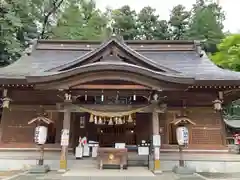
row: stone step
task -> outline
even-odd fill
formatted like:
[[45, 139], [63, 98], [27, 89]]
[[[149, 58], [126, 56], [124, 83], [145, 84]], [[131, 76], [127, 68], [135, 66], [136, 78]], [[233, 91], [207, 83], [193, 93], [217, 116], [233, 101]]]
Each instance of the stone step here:
[[[89, 166], [87, 167], [92, 166], [97, 166], [98, 163], [97, 160], [93, 159], [79, 159], [77, 160], [71, 160], [71, 164], [72, 163], [77, 166], [82, 167]], [[136, 159], [130, 158], [132, 159], [128, 159], [128, 165], [131, 166], [146, 166], [147, 168], [148, 164], [148, 160], [141, 159], [135, 158]]]
[[[101, 177], [101, 178], [105, 177], [109, 179], [109, 177], [133, 177], [132, 178], [136, 177], [140, 178], [145, 177], [148, 179], [156, 176], [150, 171], [146, 168], [142, 167], [130, 167], [126, 170], [110, 169], [98, 170], [100, 169], [91, 169], [87, 168], [79, 169], [72, 169], [64, 174], [63, 173], [63, 177], [75, 176], [82, 177]], [[112, 178], [114, 179], [116, 178]]]

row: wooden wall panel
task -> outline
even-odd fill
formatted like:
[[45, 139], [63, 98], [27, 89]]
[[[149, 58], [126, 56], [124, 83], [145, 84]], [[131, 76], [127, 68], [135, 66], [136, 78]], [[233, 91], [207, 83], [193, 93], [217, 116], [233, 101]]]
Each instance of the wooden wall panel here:
[[35, 115], [36, 113], [32, 111], [22, 112], [23, 111], [11, 110], [13, 111], [5, 110], [2, 116], [2, 123], [1, 121], [2, 129], [2, 142], [8, 143], [13, 142], [17, 142], [30, 143], [34, 142], [34, 128], [35, 128], [34, 124], [30, 125], [28, 125], [28, 121], [35, 117]]
[[136, 127], [135, 129], [137, 136], [136, 138], [137, 144], [141, 143], [142, 140], [149, 140], [151, 139], [152, 131], [152, 114], [148, 113], [137, 113], [136, 116]]

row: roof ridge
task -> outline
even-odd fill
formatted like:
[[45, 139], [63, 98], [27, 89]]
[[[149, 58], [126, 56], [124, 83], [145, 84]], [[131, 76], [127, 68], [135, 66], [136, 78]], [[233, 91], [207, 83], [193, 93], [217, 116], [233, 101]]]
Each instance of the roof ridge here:
[[95, 54], [98, 53], [112, 43], [116, 43], [119, 46], [125, 50], [130, 54], [132, 54], [135, 58], [139, 59], [148, 64], [152, 66], [157, 69], [172, 72], [179, 73], [178, 71], [168, 68], [165, 67], [160, 65], [160, 66], [150, 59], [142, 55], [128, 46], [124, 41], [119, 41], [115, 36], [113, 37], [112, 37], [101, 44], [100, 45], [100, 46], [93, 50], [76, 59], [72, 61], [48, 70], [46, 71], [58, 71], [63, 70], [78, 63], [83, 62]]
[[[127, 44], [144, 44], [142, 43], [151, 44], [196, 44], [194, 43], [198, 41], [192, 40], [122, 40]], [[104, 41], [98, 40], [72, 40], [50, 39], [40, 39], [39, 38], [38, 43], [71, 43], [73, 44], [78, 43], [89, 43], [100, 44]], [[116, 36], [111, 36], [111, 38], [115, 38], [119, 40]]]

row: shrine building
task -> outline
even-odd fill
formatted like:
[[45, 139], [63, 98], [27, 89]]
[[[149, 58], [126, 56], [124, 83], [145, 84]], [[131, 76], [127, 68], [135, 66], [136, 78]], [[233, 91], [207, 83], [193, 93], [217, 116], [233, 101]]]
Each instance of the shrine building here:
[[78, 144], [79, 136], [86, 136], [88, 140], [99, 142], [99, 147], [113, 147], [116, 142], [126, 143], [126, 147], [131, 151], [135, 151], [135, 147], [144, 140], [150, 142], [153, 134], [161, 134], [161, 149], [177, 149], [176, 129], [180, 123], [185, 123], [189, 130], [189, 144], [188, 149], [202, 149], [207, 150], [227, 148], [227, 138], [226, 125], [223, 119], [221, 107], [238, 98], [237, 92], [240, 88], [240, 73], [223, 69], [215, 65], [207, 56], [197, 41], [148, 41], [142, 40], [124, 41], [116, 37], [112, 37], [103, 42], [93, 41], [59, 40], [37, 40], [25, 53], [20, 59], [8, 66], [0, 69], [0, 82], [3, 104], [1, 120], [0, 148], [35, 148], [34, 133], [35, 124], [27, 123], [38, 116], [40, 110], [44, 110], [44, 114], [54, 122], [48, 125], [48, 136], [45, 148], [53, 148], [61, 150], [60, 142], [62, 129], [69, 129], [70, 136], [68, 150], [73, 151]]

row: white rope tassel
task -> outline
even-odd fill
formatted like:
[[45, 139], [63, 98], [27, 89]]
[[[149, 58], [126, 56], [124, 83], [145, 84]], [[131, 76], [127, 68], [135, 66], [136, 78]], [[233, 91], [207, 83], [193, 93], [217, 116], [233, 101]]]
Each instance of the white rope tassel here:
[[91, 114], [89, 120], [90, 123], [94, 122], [94, 119], [93, 114]]
[[118, 118], [116, 117], [113, 119], [115, 120], [115, 124], [118, 124]]
[[128, 120], [129, 123], [132, 123], [133, 121], [132, 117], [133, 116], [129, 115]]
[[98, 124], [97, 118], [98, 117], [94, 116], [94, 123], [97, 124]]
[[119, 124], [123, 124], [122, 117], [119, 117]]
[[103, 121], [101, 117], [99, 117], [98, 125], [99, 124], [103, 124]]
[[111, 117], [108, 123], [108, 125], [113, 125], [113, 119]]

